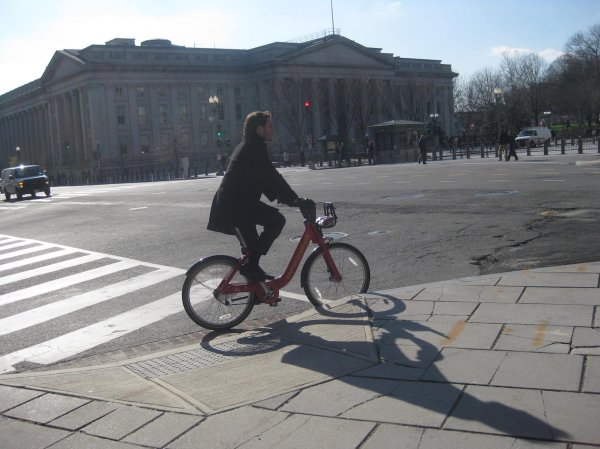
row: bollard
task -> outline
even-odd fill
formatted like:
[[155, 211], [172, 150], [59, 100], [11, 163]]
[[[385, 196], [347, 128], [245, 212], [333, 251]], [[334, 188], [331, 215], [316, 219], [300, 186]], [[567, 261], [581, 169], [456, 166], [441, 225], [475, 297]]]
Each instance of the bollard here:
[[[456, 148], [452, 148], [453, 160], [456, 160]], [[600, 144], [599, 146], [599, 153], [600, 151]]]
[[467, 159], [470, 159], [470, 149], [468, 146], [466, 149], [466, 153]]
[[484, 158], [485, 156], [485, 150], [484, 145], [485, 144], [481, 143], [480, 150], [481, 154], [481, 158]]
[[531, 156], [531, 146], [530, 142], [527, 142], [527, 156]]
[[548, 141], [545, 141], [544, 144], [544, 155], [548, 155]]
[[437, 153], [436, 148], [433, 148], [432, 151], [432, 160], [437, 161]]
[[565, 150], [566, 142], [565, 138], [561, 138], [561, 154], [563, 155], [565, 154]]
[[600, 153], [600, 139], [598, 139], [597, 144], [597, 152]]
[[582, 137], [579, 137], [578, 140], [578, 154], [583, 154], [583, 141]]

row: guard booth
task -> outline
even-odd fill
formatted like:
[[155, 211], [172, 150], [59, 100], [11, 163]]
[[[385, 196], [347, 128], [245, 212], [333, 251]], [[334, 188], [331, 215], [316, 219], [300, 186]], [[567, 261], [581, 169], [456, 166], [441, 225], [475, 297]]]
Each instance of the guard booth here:
[[425, 122], [402, 120], [391, 120], [374, 125], [368, 126], [370, 138], [374, 140], [376, 163], [386, 163], [417, 162], [419, 155], [419, 151], [418, 144], [419, 134], [424, 132], [425, 128]]
[[319, 166], [323, 166], [323, 164], [327, 164], [329, 166], [335, 165], [339, 162], [341, 155], [336, 152], [336, 146], [339, 141], [338, 135], [334, 135], [328, 134], [329, 135], [324, 135], [317, 139], [319, 143], [319, 149], [318, 160]]

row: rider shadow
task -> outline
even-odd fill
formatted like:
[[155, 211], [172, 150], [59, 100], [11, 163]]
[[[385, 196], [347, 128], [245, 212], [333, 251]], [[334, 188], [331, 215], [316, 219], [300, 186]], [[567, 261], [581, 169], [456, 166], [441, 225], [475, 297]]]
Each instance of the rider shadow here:
[[[395, 422], [395, 416], [403, 416], [398, 423], [438, 428], [446, 421], [445, 427], [486, 432], [490, 428], [503, 435], [548, 440], [565, 439], [568, 434], [530, 413], [494, 400], [484, 400], [469, 393], [462, 384], [452, 384], [435, 365], [444, 358], [439, 348], [416, 335], [421, 332], [432, 332], [443, 338], [447, 336], [419, 322], [399, 320], [406, 307], [404, 301], [388, 296], [377, 295], [390, 309], [376, 312], [377, 318], [371, 318], [380, 335], [379, 345], [367, 340], [331, 340], [317, 334], [323, 327], [365, 327], [364, 312], [371, 313], [371, 309], [366, 309], [362, 300], [352, 300], [348, 303], [359, 310], [320, 310], [320, 317], [311, 316], [295, 322], [277, 322], [254, 334], [236, 340], [244, 348], [241, 352], [238, 347], [227, 355], [246, 356], [273, 351], [292, 344], [299, 345], [283, 354], [280, 362], [323, 374], [356, 388], [356, 392], [371, 391], [371, 396], [331, 416]], [[350, 358], [359, 358], [368, 362], [353, 372], [340, 373], [340, 367], [335, 363], [343, 358], [322, 356], [324, 351], [334, 352]], [[312, 388], [318, 388], [319, 403], [326, 401], [339, 402], [335, 390], [324, 388], [327, 384], [305, 388], [283, 407], [294, 407], [294, 399], [310, 392]], [[541, 394], [532, 392], [531, 397], [541, 403]], [[500, 390], [483, 387], [483, 394]], [[382, 348], [373, 360], [373, 350], [378, 346]], [[422, 380], [424, 373], [436, 382]], [[392, 322], [393, 334], [384, 325]], [[203, 346], [212, 351], [217, 350], [209, 344]], [[379, 363], [380, 355], [388, 363]], [[402, 349], [395, 342], [403, 342]], [[380, 370], [392, 366], [391, 371]]]

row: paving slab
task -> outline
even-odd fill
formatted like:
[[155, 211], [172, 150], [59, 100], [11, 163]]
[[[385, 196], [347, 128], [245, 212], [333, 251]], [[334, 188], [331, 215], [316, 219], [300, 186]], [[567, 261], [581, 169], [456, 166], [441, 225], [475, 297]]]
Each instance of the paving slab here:
[[118, 406], [117, 404], [103, 401], [91, 401], [83, 406], [52, 421], [49, 424], [55, 427], [59, 427], [69, 430], [78, 430], [99, 419], [115, 410]]
[[488, 349], [492, 347], [502, 329], [502, 324], [471, 323], [461, 319], [456, 319], [437, 322], [421, 322], [406, 320], [389, 321], [374, 332], [377, 342], [402, 346], [411, 345], [423, 346], [432, 345], [439, 349], [443, 347], [457, 347], [479, 349]]
[[74, 369], [21, 374], [5, 376], [1, 377], [4, 384], [28, 386], [46, 389], [52, 391], [66, 393], [85, 397], [151, 405], [171, 410], [190, 410], [190, 405], [158, 385], [143, 378], [124, 367], [118, 366], [99, 366], [82, 369]]
[[439, 287], [427, 287], [420, 292], [413, 300], [418, 301], [424, 300], [426, 301], [457, 302], [467, 302], [476, 303], [485, 302], [508, 303], [516, 303], [523, 291], [523, 287], [493, 286], [457, 285], [446, 285]]
[[433, 301], [390, 300], [386, 298], [378, 298], [368, 297], [367, 303], [373, 319], [413, 319], [417, 318], [421, 320], [425, 320], [432, 315], [434, 305]]
[[587, 358], [585, 374], [584, 373], [583, 391], [587, 393], [600, 393], [600, 356], [591, 356]]
[[540, 391], [526, 389], [480, 386], [467, 386], [463, 394], [444, 425], [445, 429], [513, 436], [519, 438], [534, 438], [546, 440], [563, 439], [570, 435], [559, 427], [554, 428], [546, 421], [545, 414], [544, 401]]
[[379, 397], [357, 406], [340, 416], [346, 418], [411, 425], [416, 425], [428, 427], [440, 427], [456, 401], [462, 392], [463, 385], [442, 384], [438, 383], [400, 381], [398, 387], [389, 395]]
[[34, 399], [26, 403], [12, 409], [4, 413], [6, 416], [42, 423], [47, 423], [55, 419], [76, 409], [90, 401], [82, 399], [61, 395], [53, 394], [45, 394]]
[[484, 448], [503, 449], [539, 449], [543, 448], [558, 449], [566, 449], [566, 443], [552, 443], [512, 438], [503, 436], [479, 434], [465, 432], [433, 429], [425, 429], [387, 424], [383, 424], [378, 427], [361, 449], [480, 449]]
[[158, 447], [162, 447], [174, 440], [199, 423], [204, 418], [199, 416], [171, 413], [167, 412], [126, 437], [122, 441], [140, 445]]
[[45, 394], [44, 392], [0, 385], [0, 414], [22, 404], [42, 395]]
[[130, 444], [122, 442], [114, 441], [80, 433], [74, 433], [74, 434], [50, 447], [49, 449], [140, 449], [140, 446]]
[[388, 394], [400, 385], [398, 381], [366, 378], [344, 376], [344, 377], [315, 386], [303, 390], [283, 406], [279, 411], [294, 413], [311, 414], [334, 417], [339, 415], [359, 404], [366, 402], [378, 396]]
[[161, 412], [137, 407], [119, 406], [112, 412], [84, 427], [82, 431], [91, 435], [118, 440], [135, 431], [161, 415]]
[[565, 354], [509, 352], [502, 361], [491, 383], [492, 385], [543, 389], [549, 389], [569, 391], [578, 391], [582, 374], [584, 357], [580, 356]]
[[593, 314], [593, 306], [577, 305], [552, 305], [530, 304], [505, 304], [483, 303], [475, 312], [469, 321], [473, 323], [479, 322], [484, 323], [535, 324], [536, 325], [542, 323], [553, 325], [574, 326], [583, 326], [590, 327]]
[[538, 352], [559, 353], [569, 354], [571, 350], [571, 341], [574, 328], [569, 326], [551, 326], [543, 322], [537, 325], [523, 325], [511, 324], [504, 327], [494, 347], [497, 350]]
[[[374, 364], [373, 362], [339, 353], [308, 346], [289, 345], [269, 353], [239, 358], [214, 366], [209, 366], [188, 371], [180, 374], [165, 377], [161, 380], [166, 384], [196, 401], [202, 409], [213, 412], [260, 401], [363, 369]], [[250, 376], [252, 380], [250, 389], [249, 382]]]
[[509, 273], [504, 275], [497, 284], [503, 286], [512, 286], [527, 287], [531, 286], [542, 287], [556, 287], [560, 288], [567, 287], [577, 287], [598, 288], [599, 275], [596, 273], [586, 273], [576, 272], [572, 273], [556, 272], [543, 272], [527, 270]]
[[546, 391], [542, 392], [544, 401], [547, 419], [550, 424], [567, 432], [570, 436], [569, 440], [581, 443], [600, 445], [600, 406], [600, 395], [596, 394]]
[[260, 435], [239, 446], [239, 449], [262, 449], [266, 448], [279, 449], [330, 448], [336, 447], [345, 448], [353, 448], [358, 446], [372, 430], [375, 426], [375, 423], [362, 422], [316, 416], [292, 415], [287, 419], [269, 429]]
[[600, 263], [596, 262], [583, 262], [581, 263], [550, 267], [537, 268], [530, 271], [539, 272], [550, 272], [554, 273], [558, 272], [567, 273], [571, 272], [590, 273], [600, 273]]
[[600, 329], [594, 328], [575, 328], [572, 341], [573, 353], [579, 354], [600, 355]]
[[452, 348], [444, 348], [423, 376], [421, 380], [467, 384], [489, 384], [500, 365], [507, 355], [506, 352]]
[[69, 436], [70, 432], [58, 429], [55, 429], [13, 419], [2, 417], [0, 415], [0, 448], [13, 449], [43, 449], [60, 440]]
[[588, 305], [600, 305], [600, 288], [559, 288], [537, 287], [527, 287], [519, 300], [520, 304], [529, 303], [545, 304]]
[[168, 445], [168, 449], [196, 449], [200, 448], [225, 449], [238, 448], [242, 444], [261, 435], [269, 429], [290, 417], [287, 413], [266, 410], [253, 407], [242, 407], [234, 410], [210, 416], [184, 435]]
[[367, 377], [372, 378], [394, 379], [401, 380], [419, 380], [425, 372], [425, 369], [406, 366], [383, 361], [379, 364], [353, 373], [353, 376]]

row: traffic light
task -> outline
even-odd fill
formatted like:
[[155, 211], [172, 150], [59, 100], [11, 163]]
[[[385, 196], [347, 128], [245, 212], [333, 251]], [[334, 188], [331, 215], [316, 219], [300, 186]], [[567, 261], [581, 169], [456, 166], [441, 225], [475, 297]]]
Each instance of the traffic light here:
[[305, 111], [308, 111], [310, 107], [310, 102], [309, 100], [305, 100], [304, 105]]
[[218, 125], [216, 133], [216, 137], [219, 139], [223, 138], [224, 134], [222, 130], [221, 125]]

